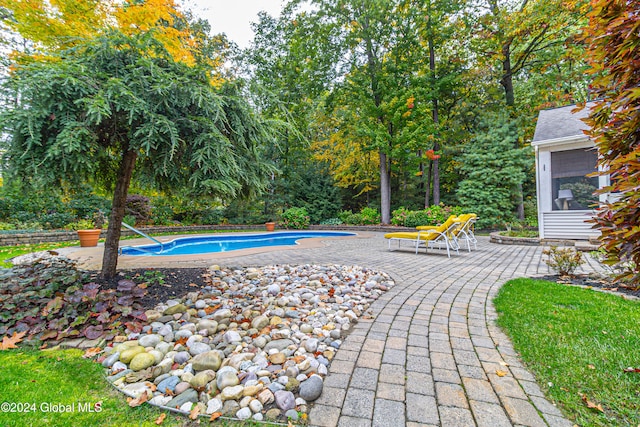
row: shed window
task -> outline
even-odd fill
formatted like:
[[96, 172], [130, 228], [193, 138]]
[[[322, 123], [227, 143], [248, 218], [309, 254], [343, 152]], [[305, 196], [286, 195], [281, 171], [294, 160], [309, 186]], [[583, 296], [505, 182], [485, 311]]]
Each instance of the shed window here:
[[597, 197], [593, 194], [598, 188], [598, 177], [592, 177], [586, 176], [597, 171], [597, 154], [594, 148], [551, 152], [552, 196], [554, 201], [552, 210], [591, 210], [597, 202]]

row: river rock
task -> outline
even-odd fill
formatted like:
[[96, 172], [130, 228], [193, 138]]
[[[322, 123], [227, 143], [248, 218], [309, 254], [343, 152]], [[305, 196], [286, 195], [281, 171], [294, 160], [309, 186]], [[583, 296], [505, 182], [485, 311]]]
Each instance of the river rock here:
[[172, 408], [179, 408], [186, 403], [190, 402], [194, 403], [198, 401], [198, 392], [195, 390], [190, 388], [182, 393], [176, 396], [170, 401], [168, 402], [166, 406]]
[[208, 344], [201, 342], [194, 342], [190, 345], [189, 349], [189, 353], [194, 356], [198, 355], [199, 354], [207, 352], [211, 350], [211, 348]]
[[194, 371], [202, 371], [210, 369], [216, 371], [220, 368], [222, 362], [222, 358], [219, 352], [214, 350], [199, 354], [192, 359], [191, 361]]
[[227, 387], [235, 386], [239, 384], [240, 382], [238, 377], [237, 372], [234, 368], [228, 367], [224, 367], [219, 370], [216, 375], [216, 383], [219, 390], [223, 390]]
[[227, 387], [221, 391], [220, 395], [219, 396], [222, 401], [233, 400], [237, 400], [241, 398], [242, 396], [243, 390], [243, 386], [239, 385], [236, 386], [228, 387]]
[[323, 381], [321, 377], [317, 375], [312, 375], [307, 379], [300, 384], [299, 389], [299, 396], [308, 402], [316, 400], [321, 394], [323, 389]]
[[161, 392], [162, 393], [166, 393], [168, 389], [169, 390], [174, 393], [176, 385], [180, 382], [180, 378], [177, 376], [169, 376], [160, 382], [157, 386], [157, 391]]
[[163, 340], [161, 335], [156, 334], [147, 334], [149, 335], [144, 335], [140, 337], [138, 341], [140, 346], [145, 347], [154, 347], [154, 349], [156, 345]]
[[218, 398], [212, 398], [214, 399], [210, 399], [207, 403], [207, 407], [206, 412], [208, 414], [212, 414], [216, 412], [220, 412], [222, 410], [223, 406], [223, 402]]
[[216, 374], [213, 370], [206, 370], [198, 373], [189, 381], [192, 387], [196, 389], [200, 389], [204, 388], [207, 384], [215, 378]]
[[112, 367], [119, 359], [120, 358], [120, 354], [119, 352], [115, 352], [111, 354], [111, 355], [104, 359], [103, 363], [102, 361], [102, 366], [108, 368]]
[[212, 318], [214, 320], [219, 323], [221, 320], [231, 318], [232, 314], [231, 310], [227, 309], [220, 309], [213, 313]]
[[211, 319], [202, 319], [198, 322], [197, 327], [198, 331], [202, 330], [206, 330], [208, 334], [208, 335], [212, 335], [216, 333], [217, 331], [218, 326], [218, 322]]
[[281, 411], [280, 410], [276, 408], [272, 408], [266, 412], [265, 417], [268, 420], [273, 421], [277, 420], [281, 413]]
[[269, 325], [269, 319], [267, 316], [261, 315], [256, 317], [255, 317], [251, 323], [251, 327], [260, 330]]
[[187, 311], [187, 307], [184, 304], [180, 303], [167, 308], [163, 313], [165, 315], [173, 315], [179, 313], [183, 313]]
[[141, 346], [134, 346], [136, 347], [128, 348], [121, 352], [120, 357], [120, 361], [126, 364], [129, 364], [134, 357], [138, 354], [145, 352], [145, 348]]
[[284, 390], [279, 390], [274, 393], [276, 406], [283, 411], [287, 411], [287, 410], [295, 408], [295, 397], [292, 392]]
[[147, 368], [155, 364], [156, 362], [154, 355], [144, 352], [143, 353], [139, 353], [134, 356], [130, 363], [130, 368], [134, 371], [139, 371]]
[[304, 341], [304, 347], [306, 351], [310, 353], [314, 353], [317, 351], [319, 342], [317, 338], [310, 338]]
[[263, 389], [258, 393], [256, 397], [262, 404], [266, 406], [267, 405], [274, 402], [275, 398], [274, 394], [268, 389]]
[[150, 390], [148, 386], [144, 383], [132, 383], [134, 384], [129, 384], [124, 387], [123, 391], [129, 395], [135, 397], [133, 398], [137, 398], [144, 394], [149, 392], [150, 394]]
[[295, 344], [292, 340], [288, 339], [278, 339], [280, 340], [275, 340], [268, 343], [267, 343], [263, 349], [264, 351], [269, 352], [269, 350], [274, 349], [280, 351], [284, 350], [291, 345]]
[[245, 420], [250, 418], [253, 414], [250, 408], [246, 407], [244, 407], [237, 411], [235, 415], [239, 420]]

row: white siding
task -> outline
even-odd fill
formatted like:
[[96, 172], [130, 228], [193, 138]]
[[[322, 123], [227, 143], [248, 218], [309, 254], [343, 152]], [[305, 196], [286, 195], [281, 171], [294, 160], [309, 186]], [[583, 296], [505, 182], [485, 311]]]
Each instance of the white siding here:
[[542, 212], [544, 227], [544, 233], [541, 237], [547, 239], [562, 239], [587, 240], [591, 237], [597, 237], [599, 232], [591, 228], [592, 224], [585, 221], [593, 217], [593, 211], [558, 211], [554, 212]]

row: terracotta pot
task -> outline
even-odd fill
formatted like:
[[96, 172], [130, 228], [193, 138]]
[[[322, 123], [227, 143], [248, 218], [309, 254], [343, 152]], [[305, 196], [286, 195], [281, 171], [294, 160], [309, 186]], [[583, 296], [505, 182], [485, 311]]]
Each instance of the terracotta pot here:
[[94, 229], [90, 230], [76, 230], [80, 240], [80, 247], [93, 247], [97, 246], [101, 231], [100, 229]]
[[275, 227], [275, 223], [273, 222], [268, 222], [264, 224], [266, 225], [265, 226], [267, 231], [274, 231]]

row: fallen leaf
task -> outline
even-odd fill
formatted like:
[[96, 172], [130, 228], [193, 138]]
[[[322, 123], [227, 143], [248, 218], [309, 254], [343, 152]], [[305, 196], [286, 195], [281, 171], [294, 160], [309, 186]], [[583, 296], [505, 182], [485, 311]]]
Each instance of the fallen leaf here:
[[587, 365], [589, 369], [595, 370], [596, 368], [593, 364], [589, 364]]
[[146, 392], [142, 394], [137, 398], [131, 398], [127, 399], [129, 406], [133, 408], [139, 406], [148, 400], [148, 395]]
[[588, 408], [593, 409], [594, 409], [600, 412], [604, 412], [603, 408], [602, 408], [601, 404], [596, 404], [589, 400], [588, 400], [587, 396], [581, 393], [579, 393], [579, 394], [581, 398]]
[[194, 283], [189, 283], [188, 286], [191, 287], [198, 287], [198, 285]]
[[210, 421], [214, 421], [221, 417], [222, 415], [222, 413], [220, 412], [215, 412], [211, 414]]
[[44, 341], [44, 340], [56, 338], [58, 335], [58, 331], [52, 330], [47, 330], [40, 336], [40, 340]]
[[18, 333], [14, 332], [12, 336], [11, 337], [7, 336], [5, 336], [0, 344], [0, 350], [5, 350], [15, 348], [19, 348], [15, 345], [20, 342], [21, 342], [26, 333], [26, 331], [25, 331]]
[[496, 370], [496, 375], [500, 377], [504, 377], [504, 376], [508, 375], [508, 371]]
[[627, 367], [629, 368], [625, 368], [623, 371], [627, 373], [640, 373], [640, 368]]
[[200, 412], [200, 407], [197, 405], [195, 405], [193, 409], [191, 411], [189, 417], [190, 419], [195, 420], [197, 419]]
[[102, 348], [98, 347], [93, 347], [95, 348], [90, 348], [86, 350], [82, 357], [85, 358], [91, 358], [98, 354], [99, 354], [103, 351]]
[[498, 363], [502, 366], [506, 366], [505, 367], [509, 366], [509, 364], [503, 361], [501, 361]]
[[157, 425], [161, 425], [165, 419], [167, 414], [163, 413], [155, 420], [155, 424]]

